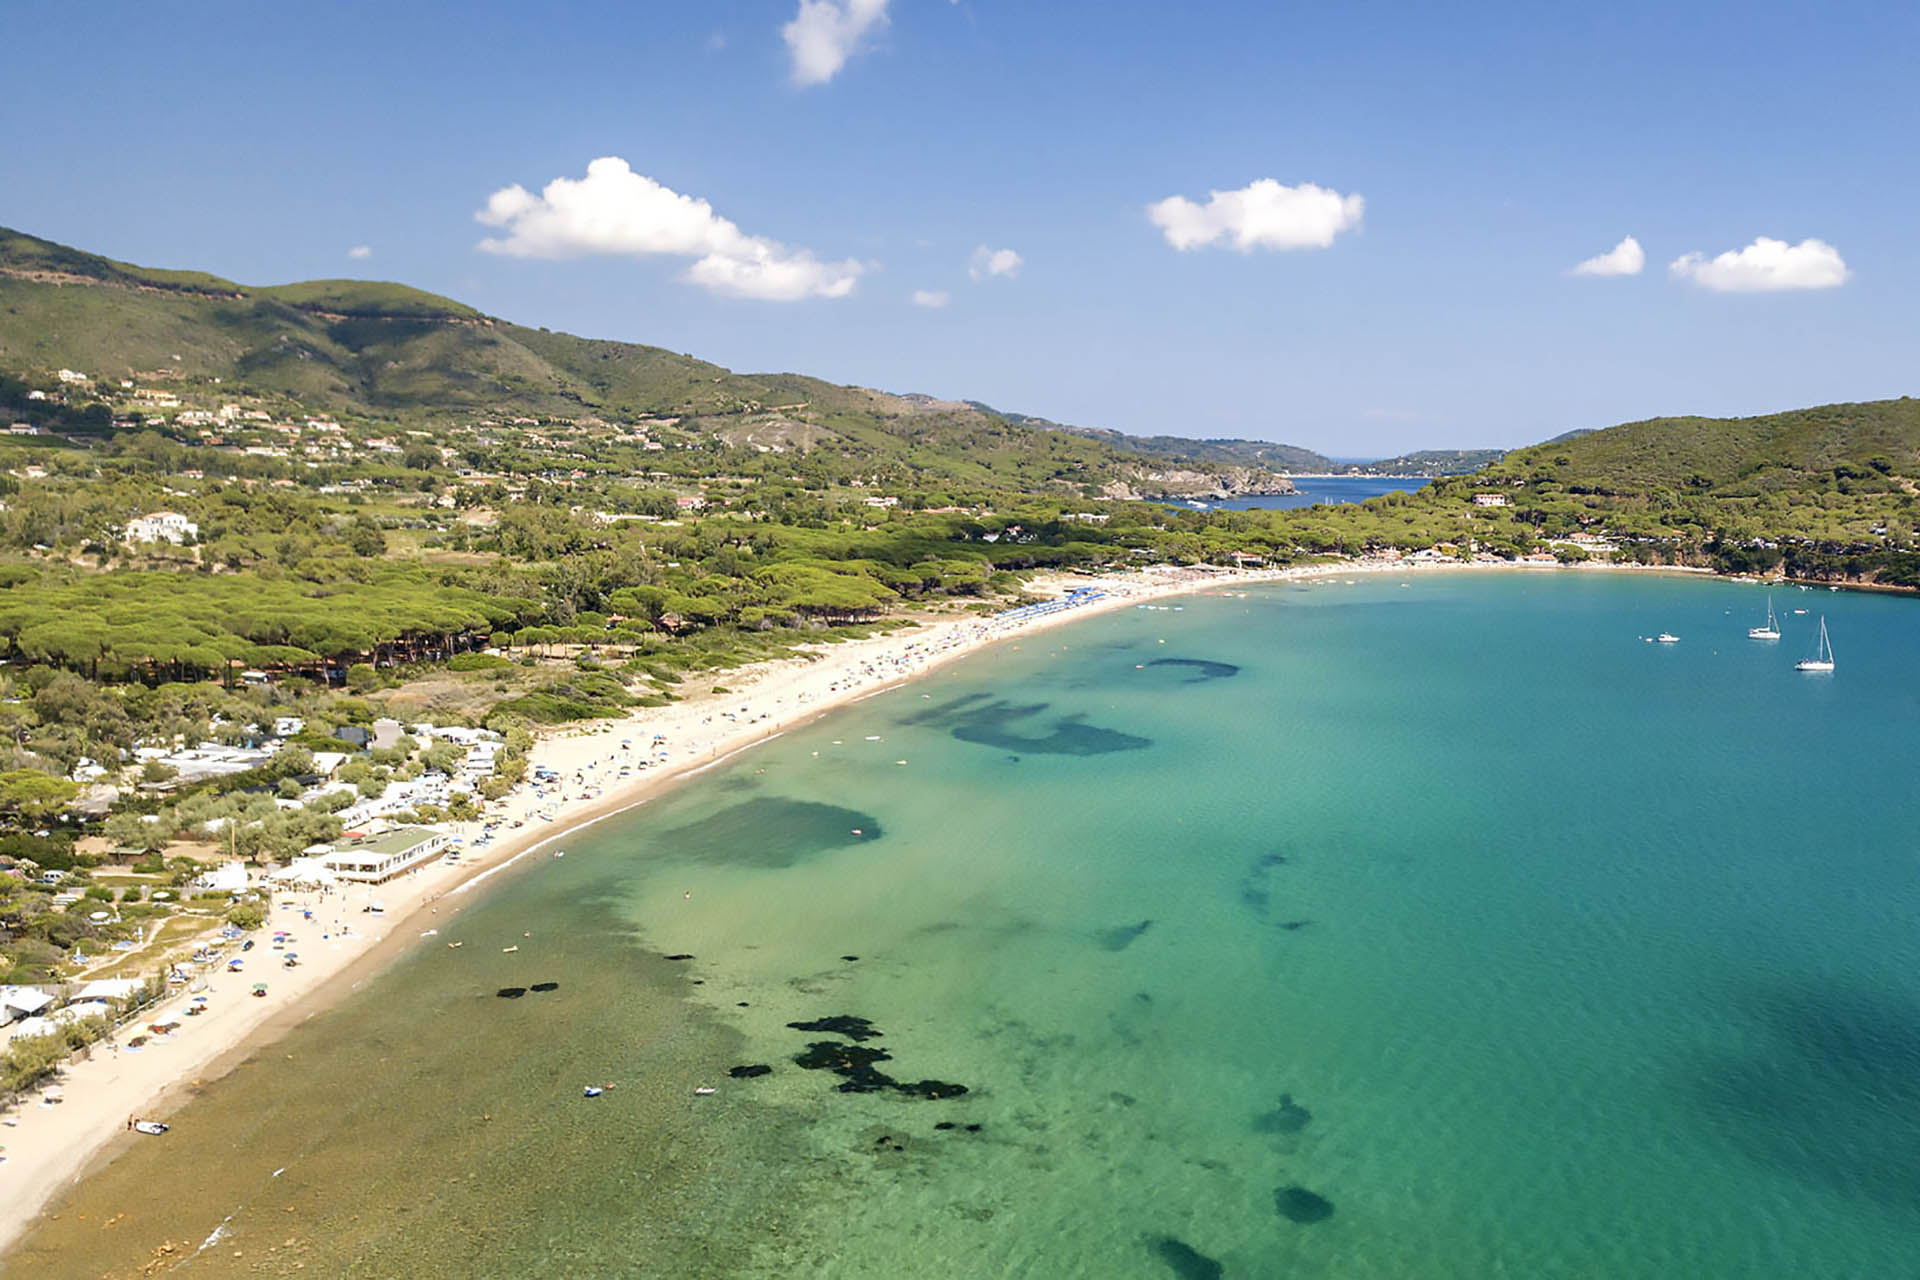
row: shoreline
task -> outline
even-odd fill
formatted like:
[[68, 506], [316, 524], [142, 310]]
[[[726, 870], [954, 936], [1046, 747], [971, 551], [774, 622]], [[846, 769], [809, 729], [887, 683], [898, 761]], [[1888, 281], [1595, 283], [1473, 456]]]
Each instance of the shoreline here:
[[[256, 941], [288, 929], [302, 965], [289, 971], [272, 965], [282, 953], [258, 947], [246, 957], [275, 973], [212, 971], [91, 1048], [36, 1095], [61, 1094], [60, 1103], [23, 1101], [6, 1113], [0, 1132], [0, 1259], [4, 1259], [53, 1201], [140, 1138], [126, 1132], [129, 1117], [164, 1115], [192, 1091], [350, 994], [437, 930], [438, 917], [458, 913], [471, 891], [578, 830], [647, 803], [670, 787], [788, 730], [998, 643], [1151, 600], [1276, 582], [1478, 569], [1676, 572], [1660, 567], [1463, 562], [1423, 563], [1378, 559], [1328, 562], [1274, 569], [1151, 568], [1116, 575], [1046, 574], [1030, 583], [1027, 594], [1063, 594], [1070, 587], [1096, 586], [1104, 596], [1060, 611], [1011, 620], [992, 615], [934, 616], [884, 634], [822, 646], [809, 657], [785, 658], [698, 676], [728, 690], [541, 737], [528, 756], [529, 773], [543, 767], [560, 776], [559, 784], [521, 783], [488, 817], [507, 826], [503, 837], [477, 847], [481, 823], [461, 824], [461, 863], [435, 861], [380, 886], [278, 895]], [[172, 1035], [152, 1035], [138, 1049], [127, 1045], [154, 1023], [179, 1022]], [[195, 1018], [180, 1016], [200, 995], [210, 1012]], [[269, 993], [257, 1001], [246, 994], [264, 975]], [[385, 899], [378, 914], [365, 909], [377, 896]]]

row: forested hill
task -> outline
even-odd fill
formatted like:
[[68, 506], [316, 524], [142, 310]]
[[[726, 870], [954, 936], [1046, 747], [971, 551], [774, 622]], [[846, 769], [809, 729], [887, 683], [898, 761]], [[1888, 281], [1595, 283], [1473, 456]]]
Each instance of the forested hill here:
[[1192, 439], [1169, 435], [1136, 436], [1109, 429], [1071, 426], [1043, 418], [995, 409], [978, 402], [968, 402], [1018, 424], [1078, 435], [1103, 442], [1116, 448], [1183, 467], [1236, 466], [1266, 468], [1293, 476], [1310, 475], [1444, 476], [1472, 473], [1505, 455], [1501, 449], [1445, 449], [1416, 451], [1386, 459], [1340, 462], [1312, 450], [1288, 444], [1233, 438]]
[[1872, 575], [1885, 555], [1911, 555], [1916, 521], [1920, 519], [1920, 400], [1906, 399], [1838, 404], [1741, 419], [1661, 418], [1617, 426], [1522, 449], [1451, 488], [1450, 492], [1504, 492], [1515, 515], [1546, 535], [1594, 526], [1654, 542], [1725, 569], [1769, 570], [1784, 561], [1797, 575]]
[[[968, 485], [1040, 491], [1195, 494], [1214, 488], [1214, 476], [1167, 476], [1164, 461], [1133, 456], [1101, 441], [1032, 429], [975, 406], [837, 385], [795, 374], [742, 374], [658, 347], [588, 339], [510, 324], [455, 301], [396, 284], [336, 280], [254, 288], [204, 273], [136, 267], [0, 227], [0, 373], [46, 376], [67, 367], [103, 380], [223, 387], [233, 397], [278, 401], [278, 407], [427, 426], [485, 417], [664, 423], [685, 435], [759, 453], [808, 455], [816, 469], [853, 476], [894, 471]], [[1258, 489], [1262, 478], [1238, 476], [1233, 484]]]
[[1830, 405], [1747, 418], [1666, 417], [1582, 433], [1515, 451], [1487, 472], [1487, 478], [1555, 473], [1598, 492], [1617, 495], [1654, 493], [1663, 490], [1710, 492], [1726, 498], [1820, 489], [1841, 480], [1865, 480], [1878, 475], [1890, 486], [1899, 487], [1890, 477], [1920, 473], [1920, 400], [1906, 399]]
[[1471, 474], [1499, 461], [1506, 451], [1494, 449], [1457, 449], [1453, 450], [1422, 450], [1389, 458], [1344, 466], [1341, 470], [1381, 476], [1446, 476]]
[[1325, 474], [1339, 469], [1339, 464], [1312, 450], [1285, 444], [1237, 439], [1192, 439], [1168, 435], [1136, 436], [1109, 429], [1075, 426], [1020, 413], [995, 409], [976, 400], [970, 405], [1018, 424], [1097, 440], [1122, 450], [1188, 467], [1231, 466], [1262, 467], [1297, 474]]

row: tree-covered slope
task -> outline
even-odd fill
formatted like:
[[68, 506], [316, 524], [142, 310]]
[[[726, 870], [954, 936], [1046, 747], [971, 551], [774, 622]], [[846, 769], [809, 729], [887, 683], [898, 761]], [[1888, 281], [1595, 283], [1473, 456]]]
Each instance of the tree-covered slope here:
[[[1910, 555], [1920, 510], [1920, 400], [1837, 404], [1740, 419], [1664, 418], [1626, 424], [1519, 450], [1479, 474], [1439, 487], [1432, 501], [1503, 492], [1515, 519], [1547, 538], [1593, 527], [1672, 549], [1672, 556], [1731, 569], [1766, 570], [1783, 562], [1798, 575], [1885, 576], [1894, 565], [1883, 557]], [[1852, 558], [1843, 569], [1827, 563], [1835, 556]]]
[[1142, 458], [1104, 441], [1033, 428], [973, 405], [836, 385], [797, 374], [742, 374], [662, 348], [531, 329], [486, 316], [463, 304], [401, 285], [337, 280], [255, 288], [204, 273], [145, 269], [0, 228], [0, 372], [47, 375], [68, 367], [104, 380], [164, 378], [197, 386], [217, 383], [235, 396], [279, 396], [302, 409], [423, 424], [487, 417], [673, 419], [682, 432], [757, 451], [806, 455], [851, 477], [896, 468], [952, 483], [1038, 490], [1204, 493], [1208, 478], [1155, 480], [1159, 460]]
[[1829, 485], [1835, 480], [1920, 472], [1920, 401], [1904, 398], [1890, 401], [1837, 404], [1748, 418], [1714, 419], [1695, 417], [1661, 418], [1616, 426], [1515, 451], [1485, 473], [1487, 480], [1551, 474], [1604, 494], [1641, 494], [1664, 490], [1710, 491], [1722, 497], [1750, 496]]

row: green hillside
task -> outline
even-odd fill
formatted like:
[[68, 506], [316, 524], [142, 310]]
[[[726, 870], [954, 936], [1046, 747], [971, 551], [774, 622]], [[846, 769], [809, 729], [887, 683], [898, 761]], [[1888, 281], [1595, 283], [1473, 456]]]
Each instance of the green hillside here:
[[139, 268], [13, 231], [0, 230], [0, 372], [45, 376], [65, 366], [114, 383], [123, 379], [220, 389], [223, 396], [281, 401], [304, 410], [423, 426], [488, 418], [593, 419], [629, 423], [670, 419], [680, 433], [763, 454], [803, 454], [831, 480], [901, 470], [932, 481], [983, 488], [1188, 494], [1205, 490], [1206, 479], [1156, 479], [1157, 460], [1132, 455], [1104, 441], [1035, 429], [971, 405], [841, 386], [794, 374], [744, 375], [660, 348], [522, 328], [451, 300], [396, 284], [335, 280], [255, 288], [207, 274]]
[[1387, 476], [1445, 476], [1470, 474], [1497, 462], [1506, 455], [1506, 451], [1494, 449], [1463, 449], [1459, 450], [1420, 450], [1390, 458], [1350, 465], [1340, 469], [1344, 471]]
[[996, 414], [1016, 424], [1098, 440], [1115, 448], [1177, 466], [1199, 468], [1229, 466], [1255, 467], [1300, 474], [1324, 474], [1341, 468], [1325, 456], [1301, 447], [1269, 442], [1234, 439], [1192, 439], [1174, 436], [1136, 436], [1109, 429], [1068, 425], [1039, 417], [994, 409], [982, 402], [967, 402], [985, 412]]
[[1712, 492], [1721, 498], [1752, 497], [1830, 483], [1838, 470], [1844, 480], [1853, 472], [1910, 475], [1920, 470], [1920, 401], [1904, 398], [1893, 401], [1839, 404], [1747, 418], [1721, 419], [1690, 417], [1657, 418], [1567, 437], [1513, 452], [1488, 475], [1534, 474], [1546, 466], [1561, 470], [1603, 493], [1626, 494], [1677, 488]]
[[1838, 404], [1740, 419], [1662, 418], [1612, 427], [1518, 450], [1481, 473], [1440, 487], [1441, 495], [1505, 492], [1514, 519], [1544, 538], [1600, 527], [1633, 541], [1648, 554], [1737, 571], [1770, 570], [1783, 565], [1797, 576], [1868, 578], [1906, 582], [1913, 578], [1914, 529], [1920, 521], [1920, 400]]

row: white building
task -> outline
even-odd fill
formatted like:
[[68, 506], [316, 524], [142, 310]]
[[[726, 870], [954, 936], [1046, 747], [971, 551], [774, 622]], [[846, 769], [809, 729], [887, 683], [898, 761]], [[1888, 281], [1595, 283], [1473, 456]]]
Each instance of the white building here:
[[198, 534], [198, 524], [177, 512], [161, 511], [135, 518], [127, 523], [125, 535], [128, 542], [148, 543], [166, 541], [177, 545]]
[[55, 1003], [52, 996], [35, 988], [9, 986], [0, 988], [0, 1023], [12, 1022], [36, 1016], [51, 1008]]
[[213, 892], [238, 893], [247, 890], [249, 879], [246, 868], [239, 861], [230, 861], [211, 868], [194, 879], [193, 883], [196, 887]]
[[364, 883], [381, 883], [428, 861], [450, 845], [452, 838], [448, 831], [419, 827], [402, 827], [375, 838], [339, 845], [319, 859], [321, 866], [342, 880]]

